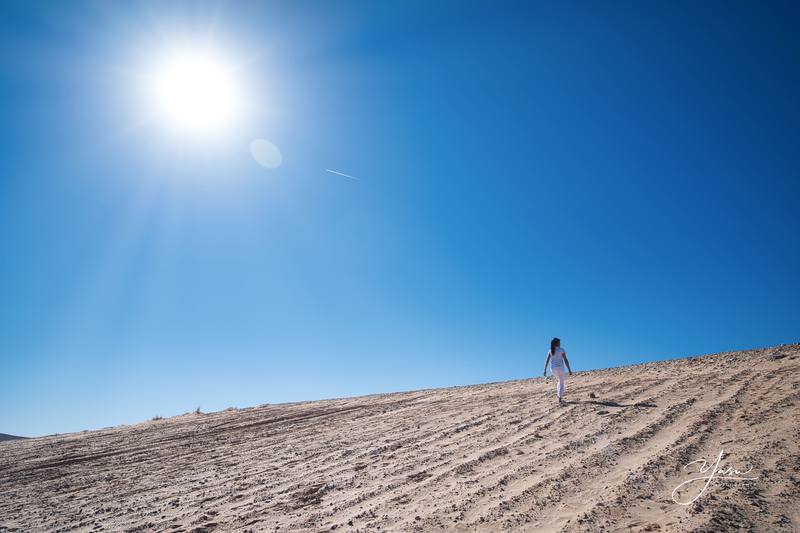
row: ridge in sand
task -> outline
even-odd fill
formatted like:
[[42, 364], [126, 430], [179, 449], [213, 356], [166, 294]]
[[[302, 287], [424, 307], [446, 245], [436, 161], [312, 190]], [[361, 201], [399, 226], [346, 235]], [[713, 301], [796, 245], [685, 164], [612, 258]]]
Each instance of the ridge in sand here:
[[[259, 407], [208, 414], [194, 414], [99, 431], [5, 442], [0, 447], [0, 531], [165, 531], [198, 533], [216, 531], [714, 531], [737, 529], [771, 531], [800, 531], [800, 344], [578, 373], [567, 380], [567, 406], [556, 406], [553, 380], [540, 378], [491, 384]], [[672, 490], [693, 475], [685, 464], [698, 459], [713, 461], [723, 449], [725, 463], [743, 470], [751, 466], [755, 481], [714, 480], [693, 505], [680, 505], [672, 499]]]

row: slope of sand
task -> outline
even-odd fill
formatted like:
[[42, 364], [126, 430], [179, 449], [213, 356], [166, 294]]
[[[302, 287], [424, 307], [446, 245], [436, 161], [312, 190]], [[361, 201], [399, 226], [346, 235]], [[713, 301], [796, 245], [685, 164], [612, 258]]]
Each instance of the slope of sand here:
[[[541, 378], [492, 384], [194, 414], [100, 431], [0, 443], [0, 531], [330, 531], [661, 531], [718, 530], [799, 531], [800, 522], [800, 344], [774, 348], [722, 354], [575, 374], [567, 383], [568, 406], [559, 409], [554, 403], [554, 381]], [[693, 475], [681, 467], [694, 459], [714, 459], [724, 448], [725, 462], [741, 470], [752, 465], [756, 481], [714, 481], [693, 506], [681, 506], [672, 501], [672, 489]]]

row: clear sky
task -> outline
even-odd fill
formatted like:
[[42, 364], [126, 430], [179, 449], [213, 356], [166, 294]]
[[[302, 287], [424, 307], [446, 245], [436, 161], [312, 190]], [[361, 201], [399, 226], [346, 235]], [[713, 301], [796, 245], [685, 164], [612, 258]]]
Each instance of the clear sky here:
[[[798, 341], [800, 320], [800, 21], [797, 2], [187, 2], [19, 2], [0, 4], [0, 433], [36, 435], [96, 428], [192, 411], [522, 378], [541, 375], [550, 337], [560, 336], [575, 370]], [[174, 47], [214, 49], [228, 60], [241, 99], [236, 120], [202, 135], [169, 128], [145, 87], [153, 66]], [[281, 151], [279, 168], [260, 167], [249, 152], [253, 139], [266, 139]]]

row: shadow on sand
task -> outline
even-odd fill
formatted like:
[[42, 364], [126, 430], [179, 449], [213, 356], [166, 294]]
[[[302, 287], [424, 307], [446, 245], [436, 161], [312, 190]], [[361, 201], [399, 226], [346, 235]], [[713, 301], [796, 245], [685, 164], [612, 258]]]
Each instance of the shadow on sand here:
[[570, 401], [568, 400], [564, 403], [568, 405], [577, 404], [591, 404], [609, 407], [619, 407], [617, 408], [634, 407], [653, 408], [657, 405], [645, 402], [640, 402], [628, 404], [623, 404], [609, 400], [574, 400]]

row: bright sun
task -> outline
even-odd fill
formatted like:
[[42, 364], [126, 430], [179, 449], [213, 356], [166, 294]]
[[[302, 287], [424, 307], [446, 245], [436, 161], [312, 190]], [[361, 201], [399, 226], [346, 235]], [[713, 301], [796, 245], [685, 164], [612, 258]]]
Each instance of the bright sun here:
[[157, 114], [169, 127], [188, 133], [198, 133], [213, 132], [227, 127], [233, 122], [241, 108], [241, 99], [233, 71], [230, 66], [214, 54], [206, 52], [183, 52], [170, 55], [154, 72], [151, 87]]

